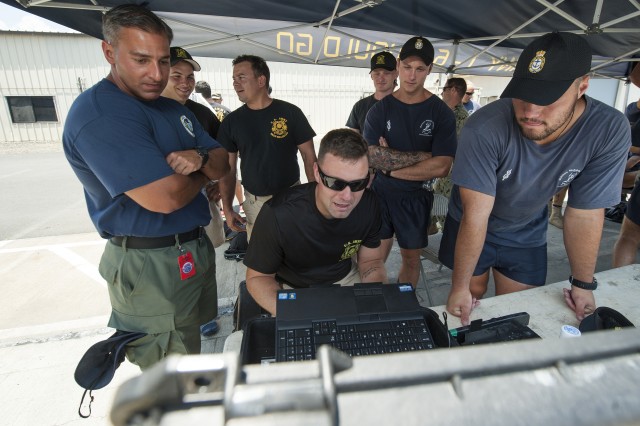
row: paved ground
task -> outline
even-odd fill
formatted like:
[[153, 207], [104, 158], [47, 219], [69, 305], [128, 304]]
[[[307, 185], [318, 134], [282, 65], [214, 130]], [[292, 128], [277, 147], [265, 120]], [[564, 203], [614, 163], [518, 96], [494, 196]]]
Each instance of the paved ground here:
[[[3, 402], [0, 406], [0, 417], [3, 425], [108, 425], [107, 416], [114, 390], [126, 379], [138, 374], [137, 368], [127, 363], [120, 367], [113, 382], [106, 388], [94, 393], [93, 416], [88, 420], [79, 419], [77, 411], [82, 391], [74, 381], [73, 372], [81, 356], [92, 344], [105, 338], [114, 331], [105, 327], [109, 312], [107, 291], [97, 271], [97, 264], [105, 242], [93, 233], [0, 241], [0, 266], [3, 294], [0, 313], [0, 394]], [[239, 262], [224, 260], [222, 254], [227, 244], [218, 249], [218, 277], [222, 331], [214, 338], [203, 340], [203, 352], [212, 353], [221, 352], [226, 337], [231, 331], [231, 306], [236, 294], [237, 285], [244, 277], [245, 267]], [[549, 283], [566, 280], [570, 273], [564, 250], [561, 231], [551, 226], [549, 232]], [[445, 302], [450, 282], [450, 271], [444, 268], [439, 272], [437, 265], [425, 260], [424, 265], [434, 306]], [[597, 270], [610, 269], [611, 251], [619, 230], [619, 224], [606, 222]], [[395, 247], [387, 263], [390, 281], [395, 279], [399, 266], [399, 250]], [[417, 294], [426, 306], [428, 300], [422, 284]]]

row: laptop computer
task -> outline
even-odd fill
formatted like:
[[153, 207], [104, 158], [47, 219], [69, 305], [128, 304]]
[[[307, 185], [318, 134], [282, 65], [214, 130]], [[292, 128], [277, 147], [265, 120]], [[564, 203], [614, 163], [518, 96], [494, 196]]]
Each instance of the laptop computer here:
[[379, 354], [432, 349], [435, 345], [412, 286], [408, 283], [396, 284], [363, 283], [343, 287], [335, 285], [326, 287], [319, 287], [285, 290], [279, 290], [277, 297], [276, 336], [276, 361], [298, 361], [315, 359], [317, 349], [324, 344], [328, 344], [352, 356]]

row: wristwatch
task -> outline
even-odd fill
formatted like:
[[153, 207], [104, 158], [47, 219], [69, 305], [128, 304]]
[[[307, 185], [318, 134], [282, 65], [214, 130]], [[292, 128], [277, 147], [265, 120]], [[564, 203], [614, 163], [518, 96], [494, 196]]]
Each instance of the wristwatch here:
[[203, 147], [197, 146], [195, 149], [197, 153], [201, 158], [202, 159], [202, 163], [201, 168], [203, 168], [207, 162], [209, 157], [209, 154], [207, 149]]
[[582, 281], [575, 279], [572, 275], [569, 277], [569, 281], [571, 285], [585, 290], [596, 290], [598, 285], [598, 283], [595, 277], [594, 277], [592, 282], [590, 283]]

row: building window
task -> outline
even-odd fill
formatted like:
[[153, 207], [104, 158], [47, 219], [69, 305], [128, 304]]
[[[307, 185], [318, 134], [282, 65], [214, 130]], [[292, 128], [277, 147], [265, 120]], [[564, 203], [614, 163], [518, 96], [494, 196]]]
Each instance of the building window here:
[[7, 97], [10, 112], [13, 123], [55, 122], [59, 121], [58, 120], [53, 97], [49, 96], [41, 96], [25, 97]]

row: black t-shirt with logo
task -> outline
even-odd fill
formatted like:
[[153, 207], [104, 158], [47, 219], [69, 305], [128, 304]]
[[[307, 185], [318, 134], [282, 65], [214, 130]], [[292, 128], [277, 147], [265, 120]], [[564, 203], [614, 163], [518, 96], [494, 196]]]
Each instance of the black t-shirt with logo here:
[[281, 192], [262, 207], [252, 232], [251, 239], [244, 261], [246, 266], [265, 274], [276, 274], [285, 281], [295, 287], [304, 287], [334, 283], [345, 277], [351, 271], [351, 257], [357, 253], [360, 246], [375, 248], [380, 245], [380, 234], [381, 218], [376, 196], [366, 188], [360, 201], [347, 218], [341, 219], [326, 219], [318, 210], [315, 201], [316, 182], [306, 184], [298, 185]]
[[298, 164], [298, 145], [311, 140], [315, 134], [303, 112], [295, 105], [280, 100], [274, 99], [268, 107], [260, 110], [253, 110], [244, 105], [228, 115], [222, 123], [217, 140], [230, 152], [238, 152], [240, 157], [240, 167], [243, 186], [251, 193], [259, 196], [272, 195], [292, 185], [300, 179], [300, 172]]
[[204, 129], [209, 135], [215, 139], [217, 139], [217, 135], [221, 124], [219, 120], [211, 110], [205, 106], [188, 99], [185, 104], [188, 109], [192, 111], [198, 121]]

